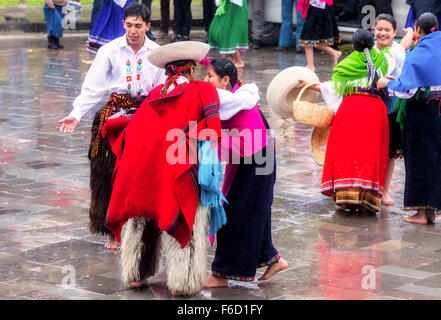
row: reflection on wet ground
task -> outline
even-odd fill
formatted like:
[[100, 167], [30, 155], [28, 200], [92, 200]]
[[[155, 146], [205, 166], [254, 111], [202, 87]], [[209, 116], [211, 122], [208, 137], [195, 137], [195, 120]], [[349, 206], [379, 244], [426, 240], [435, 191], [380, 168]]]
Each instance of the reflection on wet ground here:
[[[149, 288], [134, 291], [124, 287], [120, 279], [120, 259], [117, 253], [103, 250], [104, 239], [88, 233], [89, 173], [87, 155], [92, 113], [84, 118], [73, 135], [59, 133], [57, 121], [70, 112], [73, 100], [79, 94], [82, 81], [89, 66], [81, 61], [90, 59], [86, 50], [86, 34], [64, 38], [65, 50], [48, 52], [43, 35], [4, 42], [0, 46], [0, 299], [173, 299], [165, 287], [165, 274], [162, 268]], [[293, 65], [305, 66], [305, 55], [290, 52], [274, 53], [270, 47], [242, 54], [246, 65], [242, 78], [247, 82], [257, 82], [262, 97], [260, 105], [275, 130], [278, 154], [278, 174], [273, 209], [273, 241], [283, 257], [289, 262], [289, 267], [270, 281], [245, 284], [232, 281], [229, 288], [204, 290], [193, 299], [441, 299], [441, 229], [439, 225], [409, 225], [400, 220], [405, 213], [401, 211], [404, 180], [403, 160], [398, 160], [391, 189], [397, 205], [382, 210], [377, 216], [358, 216], [335, 212], [333, 202], [319, 193], [321, 169], [311, 158], [309, 148], [311, 128], [278, 118], [267, 106], [265, 97], [268, 84], [280, 70]], [[331, 77], [328, 56], [317, 53], [318, 75], [323, 82]], [[214, 250], [210, 247], [208, 263], [213, 259]], [[201, 77], [205, 68], [199, 67], [198, 72]]]

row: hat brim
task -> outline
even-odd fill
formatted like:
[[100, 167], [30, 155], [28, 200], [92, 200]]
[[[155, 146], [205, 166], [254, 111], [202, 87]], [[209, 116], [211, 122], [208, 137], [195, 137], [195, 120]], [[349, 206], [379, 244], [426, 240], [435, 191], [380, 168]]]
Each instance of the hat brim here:
[[210, 49], [209, 45], [205, 43], [196, 41], [180, 41], [164, 45], [154, 49], [147, 54], [147, 58], [150, 63], [159, 68], [165, 69], [166, 65], [171, 62], [179, 60], [191, 60], [197, 63], [205, 57], [208, 53]]
[[315, 162], [323, 167], [325, 160], [325, 152], [330, 131], [331, 127], [326, 128], [322, 128], [314, 127], [312, 131], [311, 136], [310, 148], [312, 157]]
[[[309, 82], [307, 83], [319, 82], [319, 79], [313, 71], [304, 67], [292, 67], [285, 69], [275, 76], [268, 87], [266, 96], [268, 104], [274, 112], [283, 118], [293, 118], [292, 109], [292, 103], [297, 97], [301, 89], [295, 89], [299, 84], [300, 79]], [[319, 95], [318, 92], [311, 90], [306, 90], [302, 96], [301, 100], [315, 103]]]

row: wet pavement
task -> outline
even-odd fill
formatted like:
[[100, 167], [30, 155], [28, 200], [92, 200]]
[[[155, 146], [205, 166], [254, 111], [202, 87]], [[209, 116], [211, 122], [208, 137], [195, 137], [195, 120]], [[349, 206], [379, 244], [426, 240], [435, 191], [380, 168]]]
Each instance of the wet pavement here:
[[[65, 50], [48, 51], [44, 34], [30, 36], [18, 34], [0, 38], [0, 299], [184, 299], [171, 297], [165, 286], [165, 271], [161, 269], [150, 287], [140, 290], [131, 290], [123, 286], [120, 276], [120, 258], [118, 253], [104, 250], [104, 238], [90, 235], [88, 230], [89, 172], [87, 153], [93, 112], [86, 115], [72, 135], [59, 133], [57, 121], [69, 113], [74, 99], [79, 93], [82, 81], [89, 66], [81, 61], [90, 59], [86, 49], [86, 34], [74, 34], [64, 38]], [[397, 205], [382, 210], [377, 216], [359, 216], [335, 213], [333, 201], [319, 193], [322, 168], [311, 159], [309, 148], [311, 127], [278, 118], [267, 106], [265, 96], [270, 81], [280, 70], [294, 65], [305, 66], [305, 55], [291, 52], [274, 53], [271, 48], [251, 50], [243, 54], [246, 65], [242, 78], [246, 82], [257, 82], [262, 98], [260, 105], [275, 130], [278, 150], [278, 168], [273, 209], [273, 242], [290, 266], [269, 281], [247, 283], [231, 282], [229, 288], [203, 290], [200, 294], [189, 299], [426, 299], [441, 299], [441, 226], [437, 223], [430, 225], [413, 225], [402, 222], [402, 217], [407, 214], [402, 209], [404, 178], [403, 161], [398, 159], [392, 185], [392, 193]], [[316, 53], [318, 75], [323, 82], [331, 77], [328, 56]], [[210, 247], [208, 263], [213, 259], [214, 249]], [[217, 56], [217, 52], [210, 52], [211, 57]]]

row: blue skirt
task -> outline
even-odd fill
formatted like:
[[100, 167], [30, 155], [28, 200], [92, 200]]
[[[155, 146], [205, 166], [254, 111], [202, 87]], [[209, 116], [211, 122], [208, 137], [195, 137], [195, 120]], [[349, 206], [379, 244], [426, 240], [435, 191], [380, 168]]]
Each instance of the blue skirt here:
[[[275, 156], [274, 159], [274, 169], [269, 175], [256, 175], [256, 168], [265, 166], [265, 164], [259, 166], [253, 158], [252, 164], [240, 164], [226, 198], [228, 202], [224, 204], [228, 223], [217, 232], [217, 246], [215, 255], [212, 265], [212, 273], [213, 277], [242, 281], [253, 281], [257, 268], [267, 266], [277, 262], [281, 258], [272, 243], [271, 232], [271, 208], [273, 200], [273, 191], [276, 175]], [[262, 153], [274, 152], [272, 147], [267, 146]]]
[[105, 44], [125, 34], [125, 31], [122, 24], [122, 20], [124, 19], [124, 12], [125, 8], [133, 2], [133, 0], [128, 0], [123, 8], [118, 5], [112, 0], [106, 0], [101, 10], [100, 10], [89, 36], [88, 41], [89, 45], [87, 50], [92, 53], [96, 53], [99, 48]]

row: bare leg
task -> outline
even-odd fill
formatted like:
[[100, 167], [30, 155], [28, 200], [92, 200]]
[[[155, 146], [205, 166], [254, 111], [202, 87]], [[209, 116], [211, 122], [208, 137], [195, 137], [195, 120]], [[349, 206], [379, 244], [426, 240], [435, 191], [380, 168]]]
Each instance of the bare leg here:
[[259, 281], [271, 279], [270, 278], [279, 272], [287, 268], [288, 267], [288, 263], [282, 258], [280, 258], [278, 262], [273, 264], [269, 266], [263, 275], [258, 279]]
[[325, 52], [331, 56], [332, 58], [332, 70], [337, 64], [339, 59], [341, 58], [342, 54], [340, 51], [336, 50], [329, 46], [325, 45], [318, 45], [317, 48]]
[[395, 158], [391, 158], [390, 160], [389, 158], [387, 169], [385, 183], [384, 191], [382, 199], [382, 204], [386, 206], [393, 206], [395, 201], [391, 198], [390, 193], [390, 186], [394, 169], [395, 162]]
[[310, 69], [315, 72], [314, 61], [314, 48], [312, 47], [305, 47], [305, 54], [307, 63], [306, 68]]
[[105, 244], [105, 248], [108, 249], [113, 250], [117, 250], [118, 248], [118, 243], [113, 234], [109, 234], [107, 237], [107, 240]]
[[228, 287], [228, 281], [227, 279], [223, 279], [211, 276], [207, 278], [207, 279], [204, 286], [206, 288], [215, 288], [224, 287]]
[[244, 64], [242, 59], [241, 58], [240, 51], [238, 50], [236, 50], [235, 57], [236, 62], [235, 63], [236, 68], [244, 68]]
[[428, 222], [427, 214], [426, 213], [426, 209], [418, 209], [416, 214], [412, 216], [402, 218], [405, 222], [421, 224], [427, 224]]

